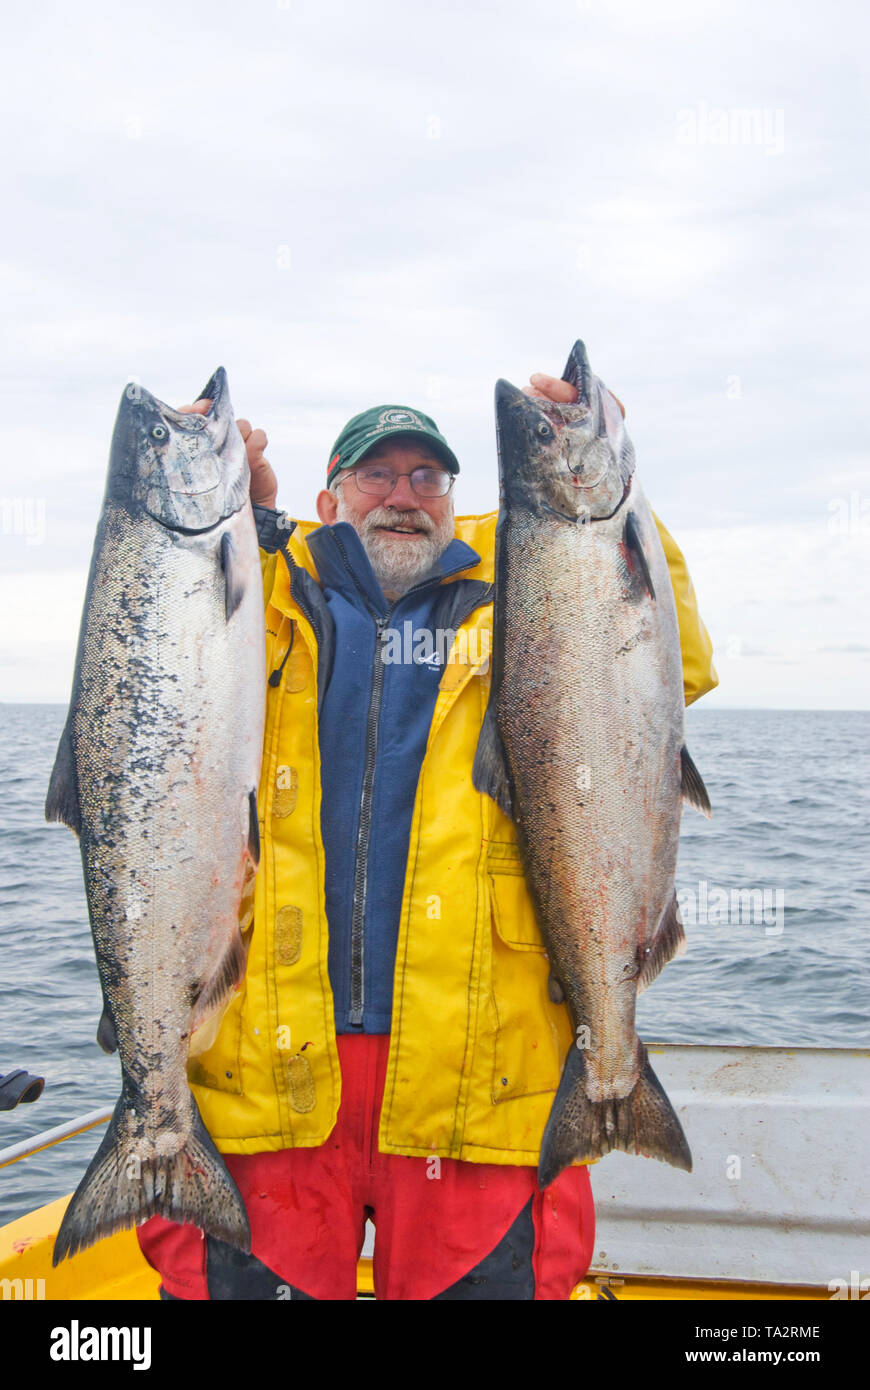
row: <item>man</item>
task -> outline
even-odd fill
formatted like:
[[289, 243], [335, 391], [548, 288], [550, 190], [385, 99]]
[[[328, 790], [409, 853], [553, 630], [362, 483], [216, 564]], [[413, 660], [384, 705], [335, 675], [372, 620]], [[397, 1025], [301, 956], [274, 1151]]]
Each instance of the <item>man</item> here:
[[[321, 525], [288, 523], [274, 508], [278, 486], [265, 458], [266, 436], [242, 419], [263, 559], [269, 680], [259, 807], [263, 841], [245, 983], [226, 1011], [217, 1038], [193, 1059], [189, 1075], [204, 1119], [241, 1190], [252, 1224], [252, 1255], [158, 1218], [139, 1229], [143, 1251], [162, 1274], [165, 1296], [184, 1298], [352, 1298], [367, 1215], [375, 1221], [374, 1291], [384, 1299], [565, 1299], [589, 1266], [594, 1240], [594, 1215], [587, 1166], [571, 1166], [542, 1194], [536, 1184], [540, 1140], [573, 1031], [566, 1009], [548, 998], [548, 963], [522, 874], [512, 823], [471, 782], [471, 768], [487, 697], [495, 515], [455, 518], [451, 491], [460, 464], [432, 419], [406, 407], [383, 405], [349, 420], [330, 453], [326, 487], [316, 498]], [[677, 602], [687, 702], [715, 685], [710, 646], [679, 550], [660, 526]], [[540, 375], [532, 378], [528, 393], [566, 402], [577, 398], [570, 384]]]

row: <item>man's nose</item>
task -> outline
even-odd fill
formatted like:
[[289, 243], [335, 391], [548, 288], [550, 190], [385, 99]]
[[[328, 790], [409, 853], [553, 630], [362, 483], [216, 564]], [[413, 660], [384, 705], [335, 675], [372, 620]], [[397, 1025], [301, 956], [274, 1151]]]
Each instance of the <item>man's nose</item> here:
[[408, 475], [402, 474], [397, 477], [395, 488], [387, 497], [387, 504], [399, 508], [419, 508], [416, 496], [411, 485], [411, 481]]

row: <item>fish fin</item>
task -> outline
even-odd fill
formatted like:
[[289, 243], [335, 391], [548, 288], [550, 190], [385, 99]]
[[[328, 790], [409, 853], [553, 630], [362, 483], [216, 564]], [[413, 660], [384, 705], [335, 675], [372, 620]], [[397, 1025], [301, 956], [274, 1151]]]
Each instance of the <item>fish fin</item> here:
[[704, 814], [708, 819], [712, 819], [712, 808], [704, 782], [693, 761], [685, 745], [680, 749], [681, 765], [681, 790], [683, 799]]
[[676, 895], [674, 895], [661, 920], [642, 962], [638, 977], [637, 990], [639, 994], [653, 982], [665, 965], [677, 955], [684, 954], [686, 947], [686, 939]]
[[586, 1063], [583, 1052], [575, 1045], [570, 1048], [560, 1083], [543, 1136], [538, 1172], [539, 1187], [546, 1188], [572, 1161], [593, 1159], [617, 1149], [658, 1159], [688, 1171], [692, 1169], [692, 1158], [681, 1124], [648, 1059], [645, 1047], [639, 1042], [640, 1075], [632, 1091], [625, 1097], [593, 1101], [588, 1098], [585, 1087]]
[[194, 1011], [190, 1027], [190, 1033], [194, 1031], [214, 1013], [227, 999], [233, 993], [244, 977], [246, 967], [247, 953], [240, 934], [236, 933], [233, 942], [217, 968], [194, 1001]]
[[104, 993], [104, 1006], [97, 1030], [96, 1039], [99, 1045], [104, 1052], [111, 1055], [118, 1050], [118, 1043], [116, 1027], [107, 1001]]
[[490, 701], [483, 720], [475, 755], [472, 773], [473, 786], [480, 792], [489, 795], [508, 817], [513, 818], [513, 799], [505, 752], [496, 721], [494, 701]]
[[629, 553], [636, 561], [651, 599], [656, 597], [653, 583], [643, 546], [639, 527], [635, 513], [630, 510], [626, 516], [624, 527], [623, 540]]
[[81, 817], [78, 794], [76, 769], [70, 724], [68, 720], [61, 735], [51, 776], [45, 804], [45, 820], [63, 822], [79, 836], [81, 829]]
[[255, 866], [259, 866], [260, 856], [260, 843], [256, 787], [249, 792], [248, 802], [249, 809], [248, 853]]
[[559, 980], [551, 969], [549, 973], [548, 982], [548, 996], [551, 1002], [555, 1004], [561, 1004], [565, 1002], [565, 993]]
[[227, 622], [231, 619], [240, 604], [245, 591], [245, 587], [236, 558], [235, 548], [229, 532], [224, 532], [221, 539], [220, 550], [220, 558], [225, 580], [225, 610]]
[[125, 1094], [121, 1094], [107, 1132], [67, 1207], [55, 1241], [52, 1259], [53, 1266], [102, 1239], [158, 1215], [178, 1223], [189, 1223], [247, 1253], [251, 1252], [250, 1227], [242, 1198], [204, 1125], [192, 1094], [189, 1098], [193, 1114], [184, 1118], [189, 1133], [175, 1153], [140, 1156], [136, 1147], [145, 1141], [131, 1131]]

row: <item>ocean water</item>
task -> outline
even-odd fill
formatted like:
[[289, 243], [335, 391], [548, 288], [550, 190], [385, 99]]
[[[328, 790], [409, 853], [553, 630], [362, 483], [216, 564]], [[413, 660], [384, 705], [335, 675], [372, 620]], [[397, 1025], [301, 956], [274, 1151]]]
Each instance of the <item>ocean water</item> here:
[[[687, 743], [710, 793], [715, 815], [710, 822], [688, 807], [684, 811], [677, 885], [688, 938], [687, 953], [671, 962], [638, 1002], [638, 1030], [646, 1041], [849, 1047], [870, 1045], [870, 968], [866, 943], [870, 913], [870, 713], [708, 710], [702, 703], [687, 712]], [[47, 1079], [44, 1094], [35, 1104], [0, 1113], [0, 1148], [96, 1108], [113, 1105], [119, 1093], [119, 1062], [101, 1052], [94, 1039], [102, 1001], [88, 923], [77, 840], [66, 827], [43, 821], [44, 798], [65, 713], [64, 706], [0, 706], [0, 1075], [20, 1066]], [[94, 1130], [0, 1171], [0, 1224], [73, 1190], [97, 1146], [102, 1130]]]

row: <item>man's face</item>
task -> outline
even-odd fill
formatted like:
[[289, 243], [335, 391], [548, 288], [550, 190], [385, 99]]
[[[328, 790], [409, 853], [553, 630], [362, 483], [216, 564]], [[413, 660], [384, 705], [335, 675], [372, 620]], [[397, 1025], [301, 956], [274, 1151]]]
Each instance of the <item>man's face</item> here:
[[[428, 572], [453, 538], [454, 518], [452, 491], [440, 497], [421, 497], [414, 492], [408, 474], [420, 466], [448, 473], [439, 458], [423, 444], [405, 436], [377, 444], [354, 468], [339, 474], [331, 489], [320, 494], [317, 500], [318, 515], [325, 524], [348, 521], [358, 533], [383, 591], [389, 599], [405, 592]], [[353, 476], [360, 469], [375, 464], [387, 468], [397, 476], [396, 486], [388, 496], [382, 497], [361, 491]]]

